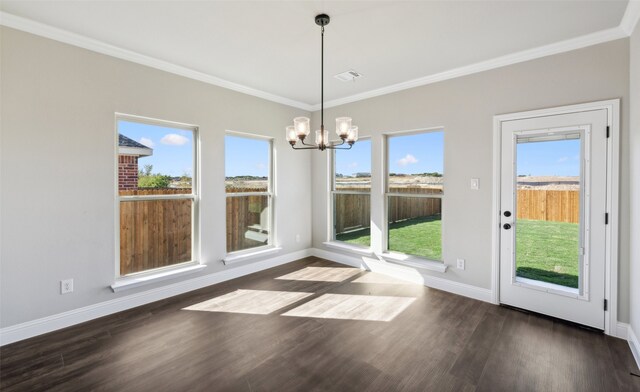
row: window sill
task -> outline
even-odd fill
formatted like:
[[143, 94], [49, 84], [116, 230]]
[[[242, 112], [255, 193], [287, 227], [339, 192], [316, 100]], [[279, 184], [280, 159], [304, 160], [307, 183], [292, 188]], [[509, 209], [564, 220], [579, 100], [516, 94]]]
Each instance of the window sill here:
[[259, 257], [274, 254], [279, 252], [283, 248], [279, 247], [269, 247], [271, 248], [257, 250], [255, 251], [239, 253], [235, 254], [231, 254], [224, 258], [222, 261], [224, 265], [227, 265]]
[[161, 281], [175, 278], [181, 276], [194, 273], [204, 269], [206, 265], [197, 263], [170, 269], [162, 271], [118, 278], [110, 287], [114, 293], [154, 283]]
[[343, 242], [335, 241], [328, 241], [323, 243], [325, 246], [340, 250], [351, 252], [366, 256], [371, 256], [374, 254], [370, 248], [351, 245]]
[[399, 253], [387, 252], [383, 252], [380, 256], [387, 261], [393, 263], [412, 267], [434, 271], [444, 273], [447, 271], [448, 266], [442, 262], [435, 261], [415, 256], [411, 256]]

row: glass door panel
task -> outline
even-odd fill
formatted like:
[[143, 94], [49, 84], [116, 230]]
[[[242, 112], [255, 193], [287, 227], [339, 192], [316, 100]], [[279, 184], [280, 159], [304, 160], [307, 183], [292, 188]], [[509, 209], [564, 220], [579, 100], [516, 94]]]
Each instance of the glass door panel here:
[[579, 291], [582, 285], [583, 241], [582, 229], [583, 172], [582, 163], [583, 140], [579, 132], [572, 132], [548, 135], [518, 136], [516, 140], [516, 198], [517, 213], [515, 229], [515, 253], [516, 279], [522, 282], [549, 287], [558, 287]]

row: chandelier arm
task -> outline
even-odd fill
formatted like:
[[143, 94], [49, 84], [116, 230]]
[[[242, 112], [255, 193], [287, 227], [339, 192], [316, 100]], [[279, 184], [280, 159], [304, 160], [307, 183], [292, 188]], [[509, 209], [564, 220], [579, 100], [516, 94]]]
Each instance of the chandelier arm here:
[[308, 147], [297, 147], [294, 145], [292, 145], [292, 148], [295, 150], [303, 150], [318, 149], [318, 146], [306, 145]]
[[[334, 146], [339, 146], [345, 144], [345, 140], [347, 139], [342, 139], [342, 138], [339, 140], [334, 140], [329, 142], [329, 145]], [[341, 141], [340, 142], [340, 143], [337, 142]]]
[[331, 146], [326, 147], [327, 149], [344, 150], [350, 150], [352, 148], [353, 144], [349, 144], [348, 147], [337, 147], [341, 145]]
[[318, 146], [319, 145], [313, 144], [309, 144], [304, 142], [304, 140], [301, 140], [301, 142], [303, 145], [312, 147], [317, 148]]

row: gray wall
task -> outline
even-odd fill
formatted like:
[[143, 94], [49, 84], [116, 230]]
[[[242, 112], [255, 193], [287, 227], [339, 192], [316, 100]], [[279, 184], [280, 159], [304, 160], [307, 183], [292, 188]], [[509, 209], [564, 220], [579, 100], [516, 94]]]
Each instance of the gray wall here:
[[[115, 274], [115, 245], [114, 111], [200, 125], [201, 135], [201, 238], [201, 259], [208, 267], [200, 274], [209, 274], [225, 268], [219, 261], [225, 254], [223, 134], [226, 129], [274, 136], [277, 152], [278, 206], [299, 205], [316, 194], [312, 218], [305, 208], [297, 208], [294, 221], [286, 208], [277, 208], [277, 219], [288, 223], [278, 227], [278, 239], [284, 254], [314, 246], [322, 249], [326, 234], [326, 152], [294, 153], [282, 139], [283, 127], [306, 112], [6, 28], [1, 28], [0, 215], [0, 328], [154, 288], [158, 284], [114, 295], [108, 288]], [[444, 255], [447, 265], [459, 257], [467, 259], [467, 269], [433, 275], [489, 289], [491, 272], [492, 115], [613, 98], [622, 98], [622, 119], [619, 320], [629, 321], [629, 178], [629, 40], [621, 40], [379, 97], [326, 110], [328, 119], [348, 113], [364, 134], [373, 136], [374, 168], [381, 168], [381, 132], [444, 126], [446, 186]], [[382, 225], [382, 177], [373, 178], [372, 217], [375, 224]], [[638, 28], [632, 39], [634, 97], [638, 108], [639, 46]], [[75, 293], [63, 296], [59, 295], [59, 279], [75, 278]], [[635, 179], [640, 176], [638, 132], [633, 138]], [[291, 177], [303, 182], [311, 170], [314, 180], [283, 189]], [[481, 190], [472, 192], [468, 187], [470, 177], [481, 178]], [[639, 208], [634, 209], [634, 238], [638, 237]], [[634, 310], [640, 307], [639, 290], [634, 286]], [[640, 316], [636, 310], [633, 321], [636, 332], [640, 329]], [[640, 199], [639, 183], [634, 181], [634, 201]], [[640, 251], [635, 243], [634, 261], [639, 262]], [[634, 122], [639, 125], [638, 110], [634, 112]], [[300, 244], [295, 242], [295, 234], [301, 234]], [[640, 280], [636, 267], [633, 281]], [[318, 113], [314, 113], [314, 124], [318, 123]]]
[[[458, 282], [489, 289], [491, 282], [491, 218], [493, 178], [493, 115], [622, 97], [620, 220], [619, 317], [621, 321], [629, 321], [629, 63], [629, 39], [623, 39], [587, 48], [420, 87], [328, 109], [325, 116], [326, 122], [333, 133], [331, 121], [339, 115], [351, 116], [355, 124], [359, 125], [361, 134], [373, 136], [372, 221], [372, 240], [377, 234], [376, 228], [385, 225], [382, 213], [382, 132], [445, 126], [445, 198], [443, 210], [443, 255], [446, 264], [455, 265], [456, 258], [466, 258], [466, 270], [451, 269], [443, 274], [433, 272], [428, 274]], [[314, 206], [313, 217], [313, 246], [329, 250], [321, 244], [327, 240], [327, 154], [317, 152], [312, 160]], [[470, 178], [480, 178], [480, 191], [469, 190]], [[313, 120], [317, 125], [320, 117], [316, 111]]]
[[[114, 113], [119, 112], [199, 125], [201, 134], [201, 259], [208, 266], [201, 274], [209, 274], [225, 268], [219, 261], [225, 254], [224, 130], [245, 131], [274, 137], [277, 157], [277, 219], [287, 223], [278, 227], [278, 239], [284, 253], [310, 248], [311, 239], [311, 219], [308, 211], [310, 196], [310, 159], [308, 154], [293, 152], [283, 139], [284, 127], [291, 123], [293, 117], [310, 113], [292, 108], [7, 28], [1, 28], [1, 88], [0, 175], [1, 179], [0, 326], [4, 327], [150, 289], [159, 285], [113, 294], [108, 287], [115, 278], [115, 178]], [[59, 295], [59, 279], [75, 278], [75, 293]], [[297, 186], [283, 189], [289, 179], [295, 179]], [[296, 205], [296, 219], [290, 219], [291, 205]], [[295, 234], [301, 234], [301, 241], [296, 243]]]
[[631, 38], [630, 49], [630, 121], [631, 126], [630, 141], [630, 151], [631, 171], [630, 175], [631, 189], [631, 223], [630, 238], [634, 239], [631, 243], [631, 269], [630, 280], [631, 284], [630, 291], [631, 300], [630, 305], [630, 323], [636, 335], [640, 334], [640, 23], [638, 23]]

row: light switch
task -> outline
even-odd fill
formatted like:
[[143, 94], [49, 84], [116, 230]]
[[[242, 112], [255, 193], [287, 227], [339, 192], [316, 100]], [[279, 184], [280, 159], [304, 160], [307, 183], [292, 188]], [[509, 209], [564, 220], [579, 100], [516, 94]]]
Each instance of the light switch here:
[[470, 188], [473, 190], [479, 190], [479, 179], [477, 178], [472, 178], [470, 182]]

